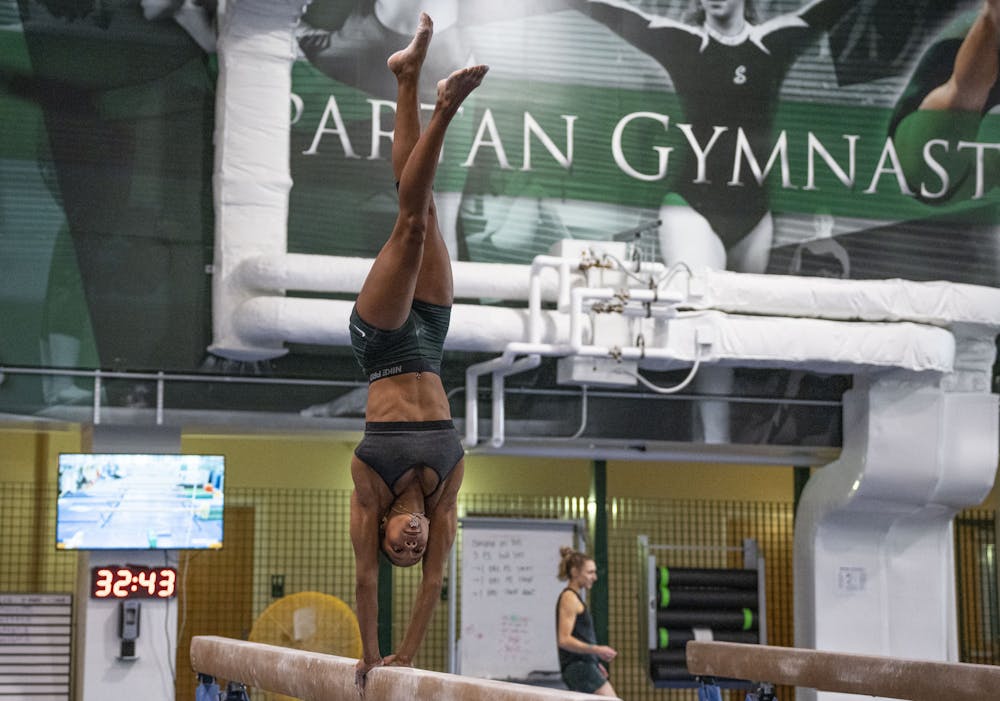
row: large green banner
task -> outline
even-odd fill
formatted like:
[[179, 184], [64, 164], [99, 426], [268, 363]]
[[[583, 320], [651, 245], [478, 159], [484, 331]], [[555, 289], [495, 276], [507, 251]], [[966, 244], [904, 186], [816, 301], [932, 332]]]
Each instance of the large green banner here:
[[[490, 77], [458, 120], [438, 176], [438, 192], [460, 194], [454, 229], [456, 255], [463, 259], [526, 262], [562, 237], [605, 238], [646, 224], [651, 256], [743, 271], [869, 277], [939, 278], [993, 285], [998, 279], [993, 252], [998, 151], [996, 119], [987, 114], [996, 101], [995, 77], [980, 78], [973, 109], [970, 96], [927, 97], [951, 80], [960, 46], [979, 15], [980, 3], [876, 2], [774, 0], [770, 3], [577, 1], [535, 3], [461, 2], [451, 24], [438, 25], [424, 74], [431, 105], [435, 80], [471, 60], [491, 65]], [[343, 14], [337, 2], [313, 3], [299, 32], [304, 58], [295, 65], [294, 91], [299, 99], [293, 138], [292, 244], [297, 250], [372, 255], [385, 238], [394, 213], [386, 163], [395, 86], [383, 60], [410, 37], [386, 25], [378, 1]], [[728, 36], [712, 29], [701, 6], [712, 16], [740, 13], [740, 31]], [[976, 62], [997, 62], [995, 45], [967, 63], [968, 74]]]
[[[492, 68], [450, 129], [435, 187], [444, 232], [456, 260], [527, 263], [558, 240], [636, 237], [649, 259], [749, 272], [1000, 284], [997, 195], [1000, 136], [996, 0], [506, 0], [314, 0], [288, 36], [295, 54], [289, 100], [291, 189], [287, 243], [289, 252], [373, 257], [388, 235], [397, 211], [389, 159], [396, 87], [385, 57], [408, 43], [419, 9], [435, 17], [435, 33], [422, 77], [429, 110], [438, 78], [475, 61]], [[211, 336], [212, 188], [215, 93], [214, 3], [204, 0], [5, 0], [0, 6], [0, 103], [5, 125], [0, 168], [0, 305], [8, 332], [0, 335], [0, 359], [7, 364], [146, 370], [217, 369], [225, 363], [206, 352]], [[296, 348], [271, 371], [334, 372]]]

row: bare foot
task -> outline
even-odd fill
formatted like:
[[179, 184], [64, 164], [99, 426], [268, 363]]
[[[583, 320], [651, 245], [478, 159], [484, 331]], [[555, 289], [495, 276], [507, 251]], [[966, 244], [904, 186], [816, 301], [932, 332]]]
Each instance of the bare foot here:
[[992, 20], [994, 27], [998, 30], [1000, 30], [1000, 0], [985, 0], [984, 7], [987, 17]]
[[983, 5], [983, 15], [989, 23], [993, 25], [990, 29], [992, 29], [991, 35], [993, 38], [993, 42], [1000, 50], [1000, 0], [984, 0]]
[[433, 32], [433, 21], [426, 12], [421, 12], [416, 33], [408, 46], [392, 54], [387, 61], [388, 68], [399, 78], [409, 77], [414, 78], [418, 76], [426, 54]]
[[466, 97], [481, 83], [489, 68], [485, 65], [478, 65], [457, 70], [445, 79], [438, 82], [437, 89], [437, 107], [444, 110], [453, 112], [457, 110]]
[[983, 13], [993, 24], [994, 29], [1000, 30], [1000, 0], [983, 0]]

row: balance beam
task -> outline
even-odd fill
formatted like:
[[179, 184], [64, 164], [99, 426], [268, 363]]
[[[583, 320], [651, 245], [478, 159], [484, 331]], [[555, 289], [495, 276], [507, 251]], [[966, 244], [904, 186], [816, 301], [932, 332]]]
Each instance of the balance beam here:
[[[192, 667], [197, 672], [230, 681], [237, 681], [254, 688], [310, 701], [344, 701], [360, 698], [354, 684], [356, 660], [342, 657], [214, 636], [194, 636], [191, 641], [190, 656]], [[606, 697], [528, 685], [475, 678], [403, 667], [379, 667], [368, 673], [363, 701], [555, 701], [592, 700]]]
[[702, 641], [689, 641], [686, 647], [687, 669], [695, 676], [740, 679], [809, 688], [824, 691], [849, 693], [915, 701], [979, 701], [996, 697], [1000, 682], [1000, 667], [974, 664], [930, 661], [760, 645]]

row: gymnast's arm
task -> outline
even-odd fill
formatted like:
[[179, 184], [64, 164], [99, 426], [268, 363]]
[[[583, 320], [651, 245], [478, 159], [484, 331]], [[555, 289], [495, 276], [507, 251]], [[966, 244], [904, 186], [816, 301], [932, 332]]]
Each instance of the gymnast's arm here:
[[802, 7], [796, 14], [812, 28], [819, 30], [829, 30], [850, 10], [857, 6], [857, 0], [813, 0]]
[[350, 534], [356, 560], [356, 611], [359, 622], [363, 652], [358, 664], [358, 684], [363, 687], [363, 678], [367, 671], [381, 662], [378, 638], [378, 583], [379, 531], [378, 500], [371, 480], [370, 469], [355, 458], [352, 462], [352, 474], [355, 485], [350, 504]]
[[647, 13], [634, 6], [627, 0], [562, 0], [566, 5], [589, 17], [618, 35], [641, 51], [661, 61], [669, 60], [672, 52], [685, 53], [695, 49], [700, 41], [697, 28], [665, 16]]
[[626, 0], [567, 0], [568, 5], [610, 27], [621, 27], [622, 33], [629, 34], [647, 28], [652, 20], [662, 18], [643, 12]]
[[405, 636], [396, 654], [386, 659], [386, 664], [401, 665], [410, 665], [423, 639], [442, 591], [444, 571], [457, 529], [457, 498], [464, 471], [464, 465], [460, 463], [452, 472], [442, 486], [442, 495], [427, 515], [430, 522], [430, 530], [422, 565], [422, 576]]

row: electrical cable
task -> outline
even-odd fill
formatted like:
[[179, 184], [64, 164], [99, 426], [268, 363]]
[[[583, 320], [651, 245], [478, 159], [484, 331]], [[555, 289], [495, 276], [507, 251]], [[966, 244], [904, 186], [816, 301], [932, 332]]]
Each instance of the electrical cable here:
[[642, 385], [659, 394], [670, 394], [678, 392], [682, 390], [692, 382], [700, 366], [701, 358], [697, 345], [694, 362], [688, 374], [682, 382], [672, 387], [661, 387], [650, 381], [637, 372], [635, 372], [621, 368], [616, 368], [615, 372], [631, 376], [638, 380]]

